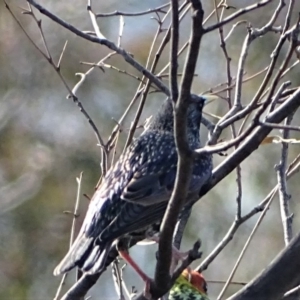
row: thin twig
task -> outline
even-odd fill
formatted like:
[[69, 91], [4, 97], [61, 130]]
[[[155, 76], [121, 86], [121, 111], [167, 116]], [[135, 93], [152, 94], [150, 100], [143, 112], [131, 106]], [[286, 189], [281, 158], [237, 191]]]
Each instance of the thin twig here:
[[[279, 54], [280, 50], [281, 50], [286, 39], [290, 36], [291, 32], [287, 32], [281, 36], [274, 52], [272, 56], [272, 59], [262, 83], [250, 103], [242, 110], [229, 117], [226, 118], [216, 126], [214, 137], [215, 140], [221, 134], [222, 130], [234, 122], [244, 117], [248, 114], [253, 111], [253, 109], [257, 104], [263, 93], [268, 83], [271, 79]], [[263, 106], [260, 110], [256, 115], [257, 120], [265, 110], [269, 104], [272, 99], [275, 89], [282, 75], [286, 68], [289, 61], [294, 50], [295, 44], [291, 42], [290, 48], [287, 55], [275, 77], [271, 85], [272, 89], [270, 90], [269, 95]], [[268, 32], [265, 28], [271, 27], [275, 21], [278, 13], [282, 8], [282, 1], [278, 5], [278, 6], [270, 20], [265, 26], [260, 29], [256, 29], [252, 31], [254, 39]], [[292, 30], [296, 31], [296, 27]]]
[[[82, 113], [88, 121], [94, 132], [96, 136], [99, 145], [101, 146], [103, 155], [101, 156], [105, 161], [106, 152], [102, 138], [97, 127], [86, 110], [84, 108], [82, 104], [79, 100], [75, 93], [73, 93], [71, 88], [70, 88], [61, 72], [60, 67], [61, 62], [66, 49], [66, 42], [65, 44], [59, 58], [57, 65], [55, 64], [48, 48], [41, 23], [37, 18], [32, 10], [29, 4], [29, 10], [25, 11], [26, 14], [32, 16], [37, 25], [39, 29], [40, 34], [42, 38], [44, 46], [46, 49], [46, 54], [39, 48], [26, 31], [22, 24], [20, 22], [11, 10], [8, 4], [5, 2], [6, 7], [9, 11], [12, 16], [31, 43], [39, 52], [49, 63], [53, 68], [59, 77], [69, 94], [66, 98], [72, 98], [73, 101], [78, 107]], [[72, 89], [76, 92], [79, 87], [83, 82], [83, 78], [81, 75], [81, 79], [77, 85]], [[102, 172], [106, 172], [102, 168]], [[87, 75], [87, 73], [84, 74]]]
[[[263, 211], [267, 204], [272, 201], [278, 191], [278, 185], [276, 185], [259, 205], [253, 208], [253, 209], [238, 220], [234, 220], [231, 226], [222, 240], [214, 249], [208, 256], [197, 268], [198, 271], [201, 272], [206, 269], [209, 265], [218, 255], [226, 246], [233, 238], [239, 226], [245, 222], [258, 213]], [[287, 170], [287, 179], [289, 179], [297, 173], [299, 172], [300, 168], [300, 153], [290, 164]]]
[[232, 34], [236, 28], [242, 24], [247, 24], [249, 23], [245, 20], [241, 20], [239, 21], [233, 25], [231, 29], [228, 33], [224, 39], [224, 41], [227, 41]]
[[300, 126], [284, 125], [280, 124], [270, 123], [262, 121], [261, 123], [260, 121], [260, 125], [263, 126], [270, 127], [276, 129], [285, 130], [289, 130], [300, 131]]
[[290, 299], [291, 296], [294, 296], [298, 298], [293, 298], [294, 299], [298, 299], [299, 295], [300, 297], [300, 285], [299, 285], [294, 288], [285, 293], [283, 298], [281, 299]]
[[[70, 249], [74, 241], [75, 235], [75, 233], [76, 221], [79, 215], [79, 206], [81, 194], [81, 189], [82, 177], [83, 173], [81, 171], [79, 178], [76, 178], [77, 184], [78, 185], [76, 198], [74, 210], [73, 214], [73, 218], [72, 223], [70, 237], [69, 247]], [[55, 295], [54, 300], [58, 300], [63, 286], [67, 277], [68, 273], [65, 273], [62, 278], [59, 286]]]
[[[226, 83], [228, 82], [224, 82], [219, 84], [208, 90], [204, 92], [204, 94], [209, 93], [213, 95], [217, 95], [223, 92], [227, 91], [227, 89], [232, 89], [235, 87], [236, 83], [236, 82], [233, 81], [237, 80], [236, 79], [235, 77], [231, 78], [234, 83], [230, 86], [225, 88], [223, 88], [220, 90], [214, 91], [214, 89], [221, 87], [228, 84]], [[249, 76], [245, 78], [243, 78], [243, 83], [249, 82], [250, 81], [254, 79], [258, 76], [262, 74], [267, 71], [268, 67], [268, 66], [266, 67], [252, 75]], [[247, 74], [245, 73], [242, 75], [244, 76]]]
[[[236, 88], [234, 102], [234, 110], [241, 110], [241, 88], [243, 79], [244, 69], [245, 59], [246, 61], [247, 50], [249, 46], [244, 44], [240, 57], [237, 74], [236, 81]], [[231, 59], [228, 53], [224, 36], [223, 28], [222, 25], [219, 29], [220, 42], [222, 50], [224, 54], [226, 62], [227, 87], [230, 87], [232, 83], [231, 68], [230, 69]], [[241, 216], [242, 189], [242, 184], [241, 167], [239, 164], [236, 169], [237, 196], [236, 199], [237, 206], [236, 213], [236, 219], [239, 219]], [[232, 109], [232, 104], [231, 100], [232, 96], [231, 93], [231, 89], [228, 88], [226, 92], [227, 94], [227, 101], [230, 112]], [[219, 18], [217, 7], [216, 0], [215, 0], [214, 4], [216, 12], [217, 22], [219, 23], [223, 16], [226, 4], [222, 9], [220, 18]], [[235, 124], [231, 124], [231, 129], [232, 137], [235, 138], [237, 137]], [[210, 136], [209, 143], [212, 141], [212, 137], [214, 133], [212, 131], [212, 135]], [[236, 144], [236, 149], [238, 146]]]
[[192, 208], [193, 207], [188, 206], [187, 205], [181, 213], [181, 217], [178, 221], [175, 228], [174, 233], [173, 242], [174, 246], [178, 249], [180, 249], [181, 242], [186, 225], [191, 214]]
[[236, 262], [226, 282], [219, 295], [218, 296], [217, 300], [220, 300], [224, 294], [230, 284], [231, 281], [241, 261], [245, 254], [248, 247], [258, 228], [270, 207], [271, 204], [274, 198], [275, 192], [273, 196], [274, 197], [271, 197], [269, 201], [266, 205], [255, 225], [248, 238]]
[[97, 22], [96, 16], [95, 15], [92, 10], [91, 4], [91, 0], [88, 0], [87, 9], [90, 16], [93, 27], [97, 37], [100, 39], [106, 39], [106, 38], [102, 33], [100, 30], [100, 28]]
[[[181, 21], [190, 9], [191, 7], [190, 3], [189, 5], [188, 3], [185, 7], [181, 6], [181, 8], [184, 8], [180, 16], [179, 21]], [[178, 52], [177, 55], [178, 59], [182, 53], [186, 50], [189, 45], [189, 41], [187, 41], [181, 48]], [[168, 63], [158, 72], [157, 76], [161, 76], [161, 74], [167, 70], [171, 63], [169, 60]], [[170, 35], [170, 28], [171, 28], [170, 26], [166, 34]], [[181, 10], [180, 8], [179, 10]]]
[[[132, 140], [144, 106], [149, 90], [150, 85], [151, 81], [147, 80], [145, 87], [142, 93], [142, 97], [139, 104], [136, 114], [130, 128], [128, 136], [125, 144], [124, 151], [128, 147]], [[151, 72], [154, 73], [157, 66], [162, 53], [169, 41], [171, 36], [171, 25], [170, 25], [157, 51], [151, 66]], [[171, 8], [159, 24], [158, 28], [152, 43], [148, 57], [146, 67], [150, 64], [150, 58], [156, 41], [159, 35], [162, 31], [161, 27], [163, 23], [167, 17], [169, 12], [171, 12]], [[188, 1], [184, 1], [182, 5], [178, 8], [179, 12], [183, 11], [179, 18], [179, 22], [183, 19], [187, 11], [188, 6]], [[138, 89], [142, 86], [140, 85]], [[170, 94], [167, 95], [170, 96]]]
[[119, 300], [125, 300], [125, 297], [123, 291], [123, 283], [122, 285], [123, 280], [119, 267], [118, 261], [116, 259], [113, 263], [112, 270], [113, 279], [114, 279], [115, 288], [119, 298]]
[[[286, 246], [289, 244], [293, 236], [292, 224], [293, 220], [293, 216], [290, 212], [289, 202], [291, 197], [287, 191], [287, 178], [286, 173], [288, 154], [289, 144], [284, 142], [282, 144], [280, 163], [276, 167], [277, 178], [279, 189], [279, 198], [281, 218], [283, 226], [284, 241]], [[282, 135], [283, 139], [289, 139], [290, 135], [290, 129], [284, 129]], [[290, 126], [293, 118], [293, 113], [287, 117], [285, 122], [285, 126]]]
[[72, 25], [66, 22], [52, 13], [44, 7], [33, 0], [27, 0], [31, 4], [42, 13], [58, 24], [77, 35], [80, 37], [85, 39], [91, 42], [103, 45], [114, 51], [123, 57], [124, 60], [140, 72], [145, 76], [152, 82], [164, 93], [165, 93], [168, 97], [170, 93], [168, 87], [156, 76], [144, 67], [133, 58], [129, 53], [112, 42], [104, 38], [100, 38], [83, 32]]
[[299, 270], [300, 266], [300, 234], [298, 234], [287, 247], [283, 249], [271, 263], [268, 267], [263, 269], [252, 281], [239, 291], [227, 300], [259, 299], [272, 299], [277, 300], [282, 299], [287, 290], [291, 289], [299, 282], [300, 278]]
[[142, 16], [148, 14], [159, 12], [161, 13], [165, 13], [165, 11], [163, 9], [171, 5], [170, 4], [169, 2], [158, 7], [153, 9], [149, 9], [145, 11], [137, 12], [124, 12], [118, 11], [107, 13], [97, 13], [96, 15], [97, 19], [99, 17], [104, 17], [121, 16], [126, 16], [131, 17]]
[[169, 81], [170, 91], [171, 95], [170, 96], [173, 102], [175, 103], [177, 102], [178, 94], [177, 72], [178, 67], [177, 56], [179, 40], [179, 22], [178, 1], [176, 0], [171, 0], [172, 4], [171, 3], [172, 11], [172, 18], [171, 37], [170, 58], [171, 65], [170, 70], [170, 74]]
[[265, 0], [241, 9], [221, 21], [204, 29], [204, 33], [207, 33], [219, 28], [229, 23], [242, 15], [243, 15], [251, 11], [255, 10], [268, 4], [272, 2], [272, 0]]

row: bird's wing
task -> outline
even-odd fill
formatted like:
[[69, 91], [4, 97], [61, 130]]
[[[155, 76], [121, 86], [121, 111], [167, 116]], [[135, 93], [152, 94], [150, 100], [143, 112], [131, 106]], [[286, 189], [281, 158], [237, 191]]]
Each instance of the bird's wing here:
[[[78, 237], [63, 261], [56, 270], [56, 274], [67, 271], [77, 265], [82, 265], [86, 259], [92, 262], [88, 265], [88, 269], [96, 257], [100, 257], [103, 251], [109, 246], [111, 241], [123, 235], [147, 226], [161, 220], [174, 185], [176, 175], [177, 155], [173, 135], [163, 134], [157, 136], [153, 133], [148, 133], [135, 141], [107, 174], [103, 182], [92, 198], [83, 224]], [[190, 187], [199, 185], [199, 178], [193, 176]], [[96, 254], [89, 257], [96, 242], [100, 246]]]
[[[158, 222], [162, 219], [172, 192], [175, 182], [177, 166], [177, 155], [174, 143], [174, 139], [169, 139], [165, 136], [163, 141], [149, 141], [148, 147], [151, 148], [151, 142], [155, 143], [156, 147], [153, 147], [152, 152], [146, 151], [142, 153], [152, 153], [138, 158], [139, 165], [132, 163], [133, 169], [133, 175], [123, 190], [121, 197], [123, 203], [119, 212], [108, 226], [104, 230], [100, 236], [100, 240], [113, 239], [131, 232], [141, 230], [150, 225]], [[206, 182], [211, 173], [210, 158], [204, 157], [195, 161], [189, 188], [189, 192], [187, 200], [195, 201], [202, 184]]]
[[[166, 201], [158, 201], [157, 203], [150, 205], [146, 205], [136, 204], [128, 202], [123, 205], [122, 209], [119, 213], [109, 225], [105, 229], [100, 235], [100, 239], [114, 239], [125, 234], [135, 231], [138, 231], [152, 224], [155, 224], [160, 221], [163, 217], [170, 197], [166, 197]], [[201, 188], [198, 177], [193, 176], [190, 185], [190, 189], [192, 186], [195, 191]], [[190, 192], [187, 197], [191, 201], [196, 200], [198, 193]]]
[[167, 202], [163, 202], [149, 206], [138, 205], [130, 203], [126, 203], [119, 214], [103, 232], [100, 236], [100, 240], [111, 239], [115, 239], [125, 234], [135, 231], [141, 231], [148, 226], [152, 224], [154, 225], [161, 220], [164, 214], [165, 210], [167, 206]]
[[143, 205], [148, 206], [161, 202], [167, 201], [170, 196], [172, 191], [176, 173], [176, 168], [172, 168], [171, 172], [165, 173], [152, 174], [144, 176], [139, 176], [139, 174], [133, 177], [121, 195], [121, 199], [130, 202]]
[[147, 205], [151, 205], [168, 200], [172, 192], [176, 175], [177, 155], [173, 136], [165, 134], [160, 136], [157, 139], [154, 135], [150, 136], [143, 152], [133, 157], [131, 164], [133, 167], [133, 175], [132, 177], [125, 187], [121, 195], [121, 199], [125, 201], [132, 202], [136, 204]]
[[[116, 238], [132, 229], [133, 224], [126, 220], [137, 213], [144, 216], [144, 220], [148, 225], [150, 219], [162, 215], [154, 207], [150, 209], [150, 215], [148, 216], [143, 207], [140, 211], [133, 209], [134, 205], [128, 202], [120, 200], [122, 192], [124, 192], [124, 197], [138, 203], [143, 200], [145, 204], [159, 197], [160, 201], [168, 200], [170, 192], [167, 190], [174, 180], [176, 171], [176, 149], [170, 144], [173, 140], [171, 135], [163, 136], [162, 140], [157, 140], [154, 134], [145, 134], [144, 136], [136, 140], [108, 173], [103, 182], [92, 198], [82, 226], [79, 235], [63, 260], [55, 270], [55, 275], [68, 271], [77, 265], [88, 271], [94, 269], [95, 261], [103, 261], [98, 257], [102, 257], [108, 248], [113, 238], [109, 236], [95, 247], [96, 240], [110, 225], [116, 219], [117, 226], [128, 225], [130, 226], [124, 226], [125, 231], [118, 235], [114, 235]], [[116, 234], [119, 230], [114, 226]], [[171, 147], [175, 152], [171, 153]]]
[[[121, 199], [133, 203], [147, 206], [166, 201], [168, 201], [173, 190], [176, 176], [177, 164], [177, 153], [173, 136], [165, 134], [160, 136], [158, 139], [150, 139], [143, 153], [132, 157], [131, 161], [132, 171], [132, 176], [128, 183], [124, 187], [123, 191], [121, 195]], [[203, 155], [194, 161], [194, 168], [189, 187], [189, 192], [196, 190], [200, 190], [202, 182], [207, 181], [211, 175], [212, 169], [211, 155]]]

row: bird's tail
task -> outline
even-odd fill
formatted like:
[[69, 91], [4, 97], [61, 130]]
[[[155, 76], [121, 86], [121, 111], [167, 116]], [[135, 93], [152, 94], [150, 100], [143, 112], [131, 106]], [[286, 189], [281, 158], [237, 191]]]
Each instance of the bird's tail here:
[[[107, 259], [110, 254], [111, 248], [111, 242], [108, 243], [107, 242], [103, 248], [101, 245], [95, 245], [89, 255], [86, 259], [81, 267], [80, 266], [81, 270], [89, 274], [94, 274], [104, 270], [111, 262], [112, 261], [106, 261], [109, 259]], [[113, 255], [115, 259], [117, 255], [115, 256]]]
[[66, 255], [57, 267], [55, 268], [54, 273], [55, 276], [65, 273], [77, 266], [83, 271], [90, 274], [94, 274], [102, 271], [102, 269], [107, 267], [106, 259], [107, 259], [111, 247], [111, 243], [99, 244], [95, 244], [95, 238], [91, 237], [87, 237], [84, 233], [80, 233]]
[[92, 250], [94, 241], [94, 238], [90, 237], [88, 237], [83, 233], [79, 233], [79, 234], [71, 247], [66, 255], [57, 267], [55, 268], [54, 273], [55, 276], [65, 273], [77, 266], [80, 267], [82, 266]]

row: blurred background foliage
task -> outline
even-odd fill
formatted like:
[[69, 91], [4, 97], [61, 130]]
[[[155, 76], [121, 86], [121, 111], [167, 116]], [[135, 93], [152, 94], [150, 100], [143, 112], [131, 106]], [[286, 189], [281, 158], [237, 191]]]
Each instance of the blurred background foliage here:
[[[76, 178], [83, 171], [82, 192], [91, 196], [100, 175], [100, 151], [94, 133], [86, 120], [72, 101], [66, 99], [67, 92], [59, 78], [50, 66], [24, 35], [1, 1], [0, 8], [0, 219], [0, 299], [53, 299], [60, 279], [52, 276], [53, 269], [67, 251], [72, 217], [62, 212], [74, 208], [77, 187]], [[138, 82], [130, 77], [112, 70], [95, 69], [77, 92], [79, 99], [91, 116], [106, 141], [113, 127], [134, 95]], [[189, 249], [196, 239], [201, 238], [204, 258], [218, 244], [234, 219], [236, 195], [235, 173], [233, 172], [195, 206], [184, 237], [183, 249]], [[69, 43], [60, 68], [71, 88], [79, 81], [74, 73], [87, 71], [88, 67], [79, 61], [97, 62], [109, 52], [106, 48], [79, 38], [37, 13], [40, 17], [51, 54], [57, 61], [66, 39]], [[278, 201], [277, 197], [254, 238], [234, 278], [235, 281], [247, 282], [269, 263], [284, 246]], [[243, 213], [262, 201], [276, 183], [276, 174], [274, 168], [280, 157], [280, 145], [263, 145], [242, 164], [243, 188]], [[226, 62], [219, 46], [219, 36], [217, 31], [204, 37], [193, 87], [194, 92], [200, 93], [226, 80]], [[125, 17], [125, 27], [121, 45], [140, 62], [145, 64], [150, 46], [157, 27], [156, 21], [147, 16], [133, 18]], [[241, 227], [232, 241], [203, 274], [208, 279], [225, 281], [256, 220], [256, 216]], [[93, 30], [86, 8], [86, 1], [54, 1], [44, 0], [39, 2], [81, 30]], [[278, 40], [279, 34], [270, 33], [260, 39], [256, 40], [250, 50], [247, 65], [247, 75], [253, 74], [269, 64], [270, 55]], [[148, 1], [129, 0], [125, 1], [95, 1], [94, 8], [95, 12], [126, 11], [141, 11], [167, 2], [162, 0]], [[156, 246], [135, 246], [130, 252], [149, 275], [153, 276]], [[21, 0], [8, 1], [12, 8], [36, 44], [42, 47], [42, 42], [36, 25], [30, 17], [22, 14], [18, 6], [26, 7], [26, 2]], [[245, 26], [239, 26], [229, 39], [227, 45], [234, 75], [246, 30]], [[91, 292], [95, 299], [116, 299], [110, 270], [100, 280]], [[291, 206], [294, 215], [294, 232], [300, 231], [299, 215], [300, 208], [298, 196], [300, 192], [299, 174], [289, 181], [289, 191], [292, 195]], [[278, 1], [274, 1], [271, 5], [242, 17], [257, 27], [263, 25], [273, 12]], [[119, 17], [100, 19], [101, 28], [105, 36], [114, 41], [118, 39]], [[142, 121], [153, 113], [164, 98], [159, 92], [149, 95]], [[243, 85], [243, 103], [247, 102], [253, 96], [263, 77], [259, 77]], [[225, 101], [218, 100], [208, 106], [205, 110], [218, 116], [223, 115], [227, 108]], [[131, 122], [135, 113], [136, 105], [127, 118], [119, 140], [118, 155], [121, 151]], [[128, 284], [141, 288], [143, 283], [129, 267], [125, 269], [125, 279]], [[114, 56], [108, 63], [137, 74], [121, 57]], [[181, 45], [187, 40], [190, 28], [188, 17], [181, 25]], [[77, 227], [79, 229], [89, 201], [82, 197]], [[299, 84], [299, 66], [288, 75], [294, 86]], [[223, 285], [210, 283], [209, 294], [213, 300]], [[238, 8], [257, 2], [246, 0], [227, 1]], [[290, 146], [290, 162], [299, 152], [299, 145]], [[213, 1], [203, 1], [206, 16], [213, 8]], [[168, 53], [166, 48], [159, 65], [159, 69], [167, 63]], [[213, 158], [216, 166], [225, 158], [217, 155]], [[69, 275], [65, 289], [74, 281], [74, 275]], [[232, 285], [228, 291], [227, 296], [240, 287]], [[285, 18], [282, 14], [277, 25], [283, 24]], [[299, 125], [299, 115], [295, 115], [294, 124]], [[206, 139], [207, 131], [203, 129], [202, 140]], [[295, 11], [295, 18], [300, 5], [297, 1]], [[293, 132], [292, 137], [299, 138], [298, 132]], [[216, 23], [214, 17], [207, 24]], [[229, 137], [229, 130], [222, 138]], [[185, 60], [180, 59], [180, 68]]]

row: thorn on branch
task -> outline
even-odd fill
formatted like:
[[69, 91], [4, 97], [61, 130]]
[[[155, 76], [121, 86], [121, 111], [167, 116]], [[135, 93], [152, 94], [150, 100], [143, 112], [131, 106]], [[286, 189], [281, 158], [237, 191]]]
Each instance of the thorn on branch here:
[[64, 213], [62, 214], [71, 215], [75, 218], [77, 218], [81, 215], [79, 214], [74, 214], [74, 212], [66, 210], [62, 212]]

